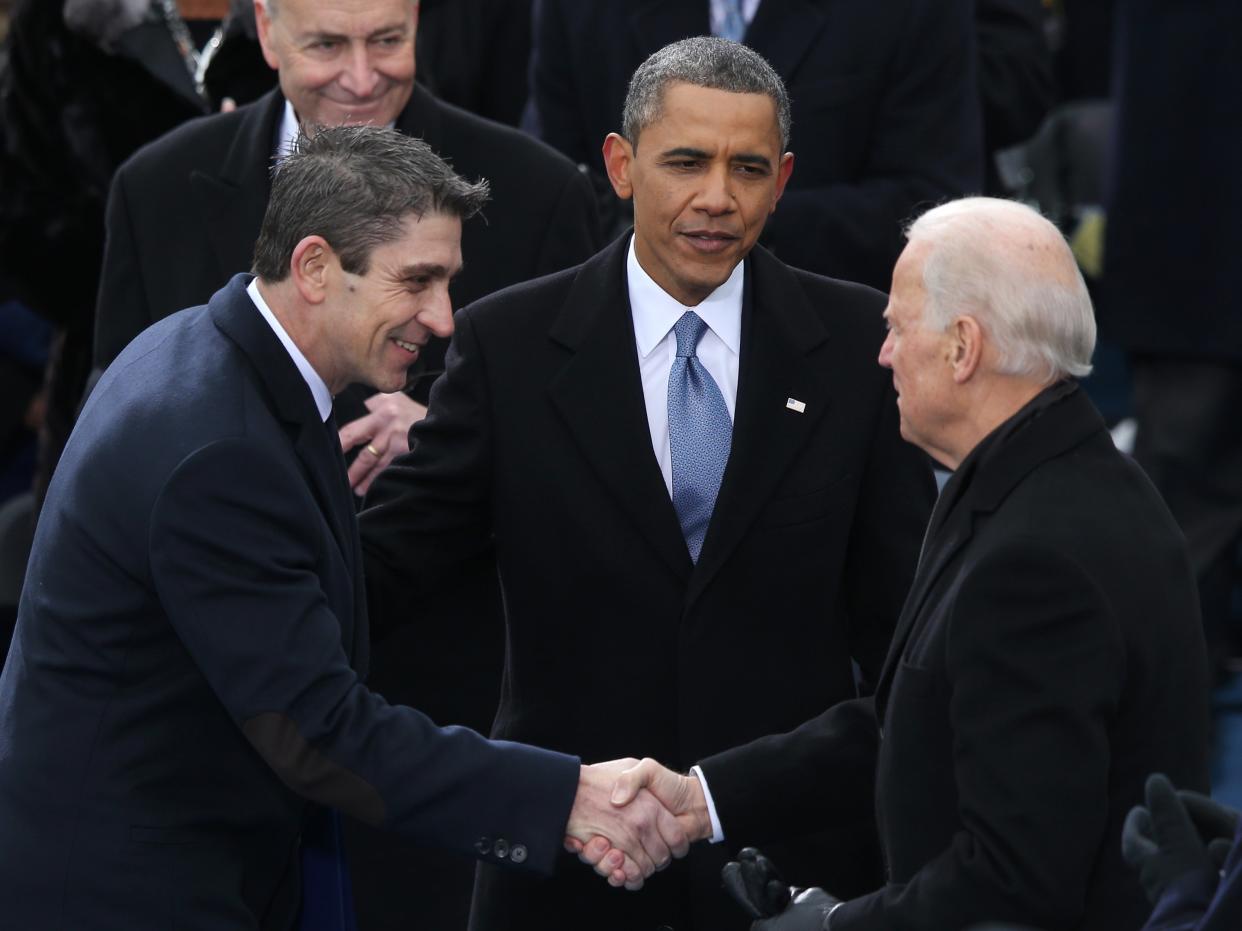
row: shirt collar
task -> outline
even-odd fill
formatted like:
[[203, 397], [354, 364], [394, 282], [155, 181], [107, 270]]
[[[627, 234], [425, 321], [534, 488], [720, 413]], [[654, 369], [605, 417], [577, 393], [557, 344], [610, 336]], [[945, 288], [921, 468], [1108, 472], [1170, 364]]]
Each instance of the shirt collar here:
[[728, 279], [695, 307], [687, 307], [669, 295], [650, 277], [637, 260], [633, 237], [630, 239], [627, 261], [627, 281], [637, 347], [640, 357], [646, 358], [663, 339], [687, 310], [693, 310], [735, 355], [740, 353], [741, 316], [745, 262], [739, 262]]
[[275, 154], [275, 158], [278, 163], [291, 153], [299, 132], [299, 124], [292, 104], [286, 99], [280, 127]]
[[272, 311], [259, 291], [257, 277], [248, 284], [247, 292], [257, 308], [279, 339], [310, 389], [321, 419], [326, 422], [332, 413], [332, 397], [327, 385], [289, 335]]

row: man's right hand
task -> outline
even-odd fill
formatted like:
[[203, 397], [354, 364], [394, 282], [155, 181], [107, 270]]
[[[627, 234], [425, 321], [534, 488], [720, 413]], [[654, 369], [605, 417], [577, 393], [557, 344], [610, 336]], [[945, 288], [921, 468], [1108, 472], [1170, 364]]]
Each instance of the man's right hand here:
[[592, 866], [613, 885], [636, 890], [656, 871], [665, 868], [674, 857], [685, 857], [690, 843], [683, 826], [652, 793], [644, 790], [637, 791], [627, 806], [619, 807], [611, 801], [619, 774], [639, 764], [633, 758], [581, 767], [578, 791], [566, 830], [566, 847]]

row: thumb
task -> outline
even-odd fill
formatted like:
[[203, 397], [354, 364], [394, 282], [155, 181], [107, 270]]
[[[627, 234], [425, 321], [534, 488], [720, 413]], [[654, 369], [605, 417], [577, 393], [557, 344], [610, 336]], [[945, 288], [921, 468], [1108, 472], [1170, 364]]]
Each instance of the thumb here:
[[1150, 813], [1153, 838], [1160, 845], [1198, 843], [1198, 833], [1194, 828], [1184, 806], [1178, 798], [1172, 783], [1162, 774], [1157, 773], [1149, 776], [1146, 786], [1146, 795], [1147, 807]]
[[630, 803], [637, 795], [640, 790], [649, 786], [652, 780], [652, 767], [648, 764], [652, 761], [644, 760], [636, 765], [620, 773], [614, 786], [610, 801], [615, 807], [622, 807]]

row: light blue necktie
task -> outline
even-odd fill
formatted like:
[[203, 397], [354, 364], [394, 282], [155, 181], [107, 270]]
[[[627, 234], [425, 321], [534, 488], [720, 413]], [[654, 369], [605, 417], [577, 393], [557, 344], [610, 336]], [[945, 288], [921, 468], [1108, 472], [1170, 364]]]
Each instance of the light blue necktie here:
[[742, 13], [742, 0], [722, 0], [721, 5], [723, 15], [718, 36], [738, 42], [743, 40], [747, 26]]
[[673, 327], [677, 343], [676, 357], [670, 369], [668, 389], [668, 409], [672, 480], [672, 499], [692, 560], [697, 563], [731, 448], [732, 425], [724, 399], [717, 385], [695, 354], [698, 342], [708, 326], [694, 311], [687, 311]]

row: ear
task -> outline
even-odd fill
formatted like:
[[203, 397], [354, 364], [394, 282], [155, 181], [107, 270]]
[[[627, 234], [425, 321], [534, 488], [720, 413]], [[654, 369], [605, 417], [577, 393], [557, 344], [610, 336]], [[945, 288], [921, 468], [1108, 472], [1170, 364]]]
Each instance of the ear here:
[[630, 177], [630, 173], [634, 157], [634, 150], [630, 142], [617, 133], [610, 133], [605, 139], [602, 150], [608, 177], [618, 197], [624, 200], [630, 199], [633, 195], [633, 187]]
[[984, 333], [977, 320], [970, 316], [958, 316], [947, 330], [950, 359], [955, 384], [964, 384], [972, 378], [979, 368], [983, 353]]
[[792, 173], [794, 165], [794, 154], [791, 152], [786, 152], [781, 158], [777, 171], [776, 186], [775, 195], [773, 199], [772, 211], [776, 210], [776, 205], [783, 194], [786, 185]]
[[263, 56], [269, 67], [274, 70], [279, 70], [279, 60], [272, 46], [271, 33], [272, 23], [268, 12], [266, 0], [254, 0], [254, 10], [257, 30]]
[[328, 290], [334, 269], [341, 268], [338, 257], [324, 238], [316, 234], [304, 238], [295, 246], [290, 263], [290, 279], [300, 295], [308, 304], [317, 305], [322, 303], [328, 298]]

